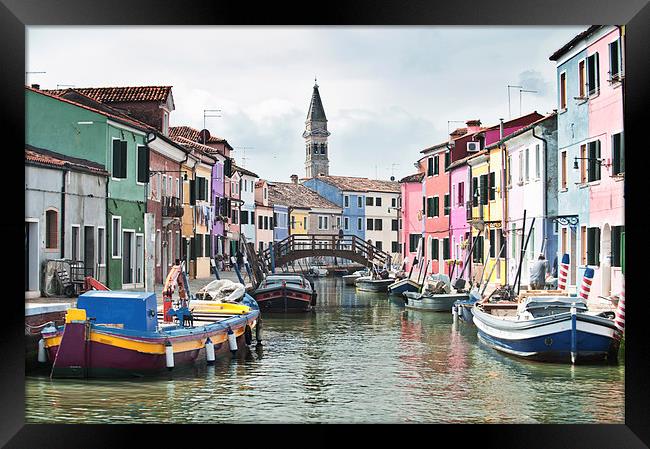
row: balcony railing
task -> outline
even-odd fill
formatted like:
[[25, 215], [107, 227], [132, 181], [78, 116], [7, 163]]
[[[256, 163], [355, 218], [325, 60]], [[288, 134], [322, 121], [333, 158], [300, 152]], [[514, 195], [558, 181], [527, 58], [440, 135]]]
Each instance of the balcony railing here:
[[162, 205], [162, 217], [183, 217], [183, 208], [179, 198], [175, 197], [169, 197], [163, 196], [161, 201]]

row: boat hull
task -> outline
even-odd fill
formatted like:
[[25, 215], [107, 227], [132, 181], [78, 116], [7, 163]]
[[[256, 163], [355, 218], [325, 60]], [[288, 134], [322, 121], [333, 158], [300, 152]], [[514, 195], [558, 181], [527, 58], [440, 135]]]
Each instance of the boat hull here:
[[388, 286], [392, 284], [394, 281], [393, 279], [389, 279], [383, 280], [359, 280], [355, 283], [356, 289], [361, 291], [376, 292], [388, 292]]
[[[533, 319], [516, 321], [497, 318], [473, 307], [473, 321], [476, 326], [479, 339], [489, 346], [502, 352], [526, 359], [548, 362], [572, 363], [572, 316], [568, 312]], [[576, 353], [575, 363], [587, 363], [609, 361], [616, 361], [620, 342], [620, 336], [613, 323], [609, 319], [578, 313], [576, 317], [575, 344]]]
[[418, 292], [420, 289], [420, 285], [416, 282], [412, 280], [408, 279], [403, 279], [398, 281], [397, 281], [392, 284], [388, 286], [388, 290], [389, 294], [396, 295], [402, 295], [406, 292]]
[[355, 275], [345, 275], [341, 277], [344, 281], [345, 285], [355, 285], [355, 281], [361, 276]]
[[259, 289], [252, 294], [257, 302], [261, 311], [270, 312], [299, 313], [303, 313], [312, 311], [316, 296], [315, 292], [306, 289], [298, 288], [293, 288], [288, 285], [285, 287], [272, 287]]
[[251, 310], [250, 313], [203, 326], [197, 326], [193, 328], [181, 328], [177, 326], [173, 329], [153, 332], [141, 332], [131, 331], [99, 325], [91, 325], [83, 321], [72, 321], [50, 333], [43, 333], [48, 359], [52, 365], [51, 378], [131, 377], [138, 377], [154, 375], [168, 371], [165, 342], [170, 342], [173, 353], [174, 367], [190, 365], [205, 354], [205, 345], [208, 337], [214, 345], [215, 357], [229, 354], [228, 327], [232, 330], [237, 339], [237, 348], [246, 347], [246, 339], [250, 341], [259, 316], [259, 310]]
[[460, 293], [452, 294], [423, 295], [410, 293], [405, 293], [406, 302], [405, 307], [412, 309], [423, 310], [437, 312], [450, 312], [454, 303], [459, 300], [466, 300], [469, 295]]

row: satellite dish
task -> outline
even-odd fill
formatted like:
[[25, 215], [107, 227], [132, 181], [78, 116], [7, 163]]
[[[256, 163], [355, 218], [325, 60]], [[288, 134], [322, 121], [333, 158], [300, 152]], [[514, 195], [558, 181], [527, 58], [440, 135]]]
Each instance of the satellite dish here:
[[199, 142], [202, 143], [207, 143], [211, 136], [210, 133], [207, 129], [204, 129], [199, 132]]

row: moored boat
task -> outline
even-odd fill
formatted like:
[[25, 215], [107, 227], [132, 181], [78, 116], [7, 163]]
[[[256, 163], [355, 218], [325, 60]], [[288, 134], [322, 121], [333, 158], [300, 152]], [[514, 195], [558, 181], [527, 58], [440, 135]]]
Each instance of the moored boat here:
[[412, 309], [424, 310], [436, 312], [449, 312], [456, 301], [468, 299], [468, 293], [453, 293], [431, 294], [415, 292], [405, 292], [404, 295], [406, 298], [406, 307]]
[[370, 273], [366, 270], [360, 270], [351, 274], [342, 276], [342, 278], [344, 281], [345, 285], [355, 285], [355, 281], [360, 277], [362, 276], [366, 276]]
[[406, 292], [419, 292], [421, 285], [415, 281], [407, 278], [408, 279], [403, 279], [397, 280], [388, 286], [388, 290], [389, 294], [396, 295], [401, 295]]
[[277, 274], [267, 276], [253, 293], [252, 295], [258, 303], [261, 310], [273, 312], [307, 312], [311, 311], [316, 300], [316, 293], [311, 284], [306, 277], [298, 274]]
[[246, 295], [239, 304], [227, 304], [225, 308], [193, 314], [185, 305], [169, 311], [169, 316], [176, 315], [179, 322], [158, 322], [156, 295], [151, 292], [115, 291], [89, 291], [78, 297], [76, 307], [68, 310], [64, 326], [50, 326], [42, 330], [44, 354], [52, 365], [51, 374], [52, 378], [123, 377], [153, 375], [181, 365], [191, 365], [200, 357], [205, 356], [208, 363], [212, 363], [217, 355], [228, 354], [251, 342], [254, 329], [257, 335], [260, 312], [256, 303], [250, 296]]
[[607, 317], [608, 313], [597, 314], [588, 311], [586, 302], [578, 297], [557, 296], [559, 297], [530, 297], [515, 305], [502, 305], [478, 302], [473, 307], [473, 321], [477, 328], [479, 339], [483, 342], [497, 350], [520, 357], [533, 360], [570, 363], [616, 361], [621, 334], [613, 319]]
[[355, 280], [355, 285], [357, 289], [361, 291], [376, 292], [388, 292], [388, 286], [394, 282], [394, 279], [390, 278], [386, 279], [375, 279], [370, 276], [361, 276]]
[[314, 277], [323, 277], [327, 276], [328, 272], [328, 270], [324, 268], [317, 266], [311, 266], [309, 269], [309, 275], [313, 276]]

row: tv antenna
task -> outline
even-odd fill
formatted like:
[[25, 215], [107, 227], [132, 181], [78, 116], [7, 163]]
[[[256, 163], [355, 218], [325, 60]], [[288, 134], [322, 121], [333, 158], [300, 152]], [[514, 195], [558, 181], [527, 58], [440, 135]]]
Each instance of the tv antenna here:
[[448, 125], [448, 131], [447, 133], [449, 136], [450, 132], [450, 124], [453, 123], [466, 123], [465, 121], [459, 120], [449, 120], [447, 121]]
[[509, 85], [507, 86], [508, 96], [508, 101], [509, 115], [509, 119], [511, 119], [511, 110], [510, 93], [510, 89], [513, 88], [518, 88], [523, 89], [523, 86], [513, 85]]
[[221, 117], [220, 112], [221, 114], [221, 109], [207, 109], [203, 110], [203, 122], [204, 124], [203, 129], [206, 129], [206, 118], [211, 117]]
[[531, 93], [537, 93], [537, 91], [531, 90], [520, 89], [519, 91], [520, 109], [519, 115], [521, 116], [522, 112], [522, 92]]
[[236, 151], [241, 150], [242, 150], [242, 155], [241, 159], [243, 168], [246, 168], [246, 160], [248, 159], [246, 156], [246, 150], [250, 150], [254, 149], [254, 147], [248, 146], [236, 146], [238, 147], [233, 147]]

